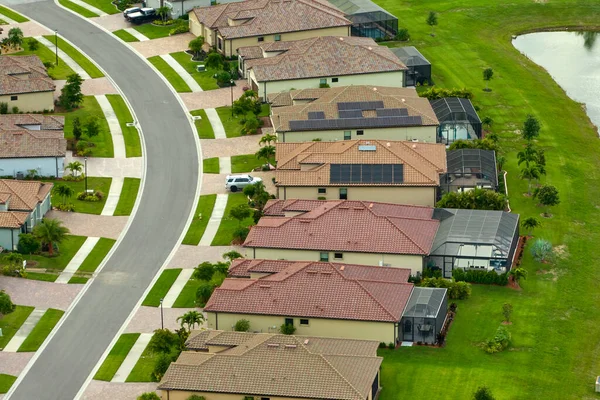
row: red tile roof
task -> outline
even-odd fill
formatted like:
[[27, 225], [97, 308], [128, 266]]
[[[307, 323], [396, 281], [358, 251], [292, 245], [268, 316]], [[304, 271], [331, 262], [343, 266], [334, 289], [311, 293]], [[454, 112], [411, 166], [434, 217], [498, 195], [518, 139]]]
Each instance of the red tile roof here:
[[[401, 319], [402, 313], [412, 291], [413, 285], [405, 281], [406, 271], [401, 269], [378, 267], [361, 266], [359, 273], [349, 274], [338, 264], [314, 262], [295, 262], [279, 272], [257, 279], [247, 279], [229, 278], [225, 280], [222, 286], [216, 289], [203, 310], [209, 312], [226, 312], [244, 314], [282, 315], [291, 316], [372, 321], [397, 322]], [[379, 271], [386, 268], [387, 278]]]
[[0, 57], [0, 95], [55, 91], [55, 86], [53, 81], [48, 75], [46, 69], [40, 59], [36, 55], [28, 56], [8, 56], [4, 55]]
[[[0, 115], [0, 158], [45, 157], [64, 157], [66, 153], [67, 142], [64, 138], [63, 127], [64, 129], [64, 117], [33, 114], [9, 114], [5, 115]], [[28, 126], [36, 126], [37, 130], [28, 128]]]
[[10, 194], [9, 203], [9, 211], [33, 211], [34, 208], [48, 196], [53, 186], [53, 183], [45, 183], [37, 181], [27, 181], [0, 179], [0, 193]]

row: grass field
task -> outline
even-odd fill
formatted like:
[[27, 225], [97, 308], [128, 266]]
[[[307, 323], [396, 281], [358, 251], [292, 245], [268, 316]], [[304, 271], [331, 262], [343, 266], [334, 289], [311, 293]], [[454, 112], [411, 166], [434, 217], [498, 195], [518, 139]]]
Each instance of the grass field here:
[[189, 87], [177, 72], [165, 61], [159, 56], [149, 57], [148, 61], [154, 65], [160, 72], [171, 84], [176, 91], [180, 93], [185, 92], [191, 92], [191, 89]]
[[10, 388], [15, 381], [16, 381], [17, 377], [15, 376], [4, 374], [0, 374], [0, 394], [4, 394], [7, 393]]
[[100, 238], [97, 243], [89, 254], [81, 264], [77, 271], [78, 272], [86, 272], [93, 273], [97, 268], [106, 256], [111, 249], [114, 244], [115, 244], [116, 240], [105, 238]]
[[84, 17], [89, 18], [98, 17], [98, 15], [97, 14], [90, 11], [85, 8], [78, 5], [68, 0], [58, 0], [59, 3], [63, 6], [83, 16]]
[[139, 178], [133, 178], [125, 177], [124, 182], [119, 201], [115, 210], [114, 215], [117, 216], [126, 216], [130, 215], [133, 209], [139, 189], [141, 181]]
[[186, 283], [180, 294], [174, 303], [172, 308], [190, 308], [195, 307], [196, 292], [201, 283], [206, 281], [191, 279]]
[[82, 236], [68, 235], [66, 239], [62, 243], [58, 245], [59, 249], [58, 253], [55, 252], [53, 257], [49, 257], [38, 255], [24, 256], [25, 259], [37, 262], [36, 268], [43, 268], [51, 270], [58, 270], [62, 271], [84, 243], [87, 238]]
[[69, 279], [68, 284], [86, 284], [89, 279], [90, 278], [78, 276], [73, 276]]
[[[60, 37], [58, 37], [58, 46], [60, 50], [61, 50], [70, 57], [89, 74], [91, 78], [99, 78], [104, 76], [104, 74], [84, 55]], [[51, 43], [55, 43], [55, 35], [46, 35], [42, 36], [51, 42]]]
[[37, 351], [64, 313], [64, 311], [55, 309], [48, 309], [19, 348], [17, 352], [33, 352]]
[[[85, 191], [85, 180], [79, 181], [59, 181], [55, 180], [51, 181], [56, 185], [61, 184], [71, 187], [74, 191], [75, 194], [70, 198], [66, 198], [66, 203], [72, 203], [75, 208], [75, 212], [100, 215], [105, 204], [110, 187], [112, 178], [98, 177], [88, 177], [87, 182], [88, 190], [92, 189], [98, 191], [100, 191], [105, 195], [101, 201], [92, 202], [82, 201], [77, 199], [77, 194]], [[53, 193], [51, 197], [52, 204], [61, 204], [63, 201], [62, 197]]]
[[214, 157], [212, 158], [207, 158], [203, 159], [203, 173], [218, 174], [220, 170], [219, 163], [219, 159], [218, 157]]
[[22, 306], [17, 306], [13, 312], [9, 314], [4, 315], [0, 320], [0, 328], [3, 334], [0, 338], [0, 349], [4, 348], [23, 324], [28, 317], [34, 309], [34, 307]]
[[138, 42], [139, 40], [134, 36], [128, 32], [123, 29], [119, 29], [121, 30], [114, 31], [113, 34], [118, 37], [125, 42]]
[[144, 306], [158, 307], [160, 304], [160, 299], [163, 299], [168, 292], [171, 287], [174, 283], [182, 270], [180, 269], [165, 269], [160, 276], [144, 300], [142, 304]]
[[[232, 194], [229, 194], [227, 203], [222, 221], [211, 245], [214, 246], [226, 246], [230, 245], [233, 239], [233, 234], [240, 225], [237, 220], [229, 216], [230, 210], [235, 207], [241, 204], [247, 204], [247, 200], [244, 194], [240, 193]], [[241, 226], [251, 226], [254, 222], [252, 216], [251, 216], [241, 222]]]
[[259, 159], [253, 154], [246, 155], [231, 156], [232, 173], [238, 173], [251, 172], [256, 168], [260, 167], [265, 163], [263, 159]]
[[27, 272], [26, 278], [31, 280], [35, 280], [49, 282], [53, 282], [57, 279], [59, 275], [55, 273], [43, 273], [31, 272]]
[[113, 5], [111, 0], [82, 0], [84, 1], [88, 4], [108, 14], [116, 14], [121, 12]]
[[127, 334], [122, 334], [119, 338], [98, 370], [94, 378], [95, 380], [110, 381], [116, 373], [140, 335], [139, 333], [129, 333]]
[[239, 137], [242, 135], [241, 132], [242, 126], [239, 122], [239, 116], [232, 117], [231, 108], [230, 106], [226, 106], [217, 108], [215, 108], [221, 120], [225, 130], [226, 136], [229, 138], [235, 137]]
[[[600, 141], [581, 105], [571, 100], [544, 70], [519, 53], [511, 44], [511, 35], [547, 28], [588, 26], [599, 29], [600, 3], [591, 0], [573, 1], [546, 1], [516, 0], [509, 2], [491, 2], [483, 0], [429, 0], [421, 2], [378, 0], [379, 5], [401, 18], [401, 26], [408, 28], [411, 35], [410, 45], [416, 46], [433, 65], [433, 79], [438, 86], [449, 88], [470, 88], [475, 95], [473, 102], [480, 107], [479, 116], [491, 116], [505, 156], [511, 207], [524, 218], [535, 216], [543, 223], [533, 234], [561, 247], [562, 256], [549, 266], [533, 263], [528, 250], [522, 266], [530, 273], [520, 293], [504, 288], [474, 286], [472, 299], [459, 305], [459, 312], [448, 338], [448, 345], [442, 349], [420, 348], [402, 348], [392, 353], [384, 351], [381, 400], [402, 398], [469, 399], [479, 385], [489, 385], [497, 399], [597, 399], [593, 384], [600, 368], [599, 350], [595, 344], [600, 342], [600, 319], [598, 273], [600, 230], [597, 223], [600, 216]], [[542, 125], [538, 144], [546, 150], [547, 174], [541, 182], [557, 186], [562, 202], [553, 209], [553, 219], [540, 218], [541, 210], [532, 199], [522, 195], [527, 189], [527, 182], [519, 180], [516, 153], [525, 145], [517, 133], [529, 112], [537, 117]], [[486, 355], [477, 344], [492, 336], [501, 319], [500, 311], [503, 302], [511, 302], [515, 310], [514, 325], [508, 328], [512, 332], [513, 344], [511, 350], [495, 355]], [[483, 92], [482, 70], [487, 67], [493, 68], [492, 92]], [[430, 10], [439, 12], [435, 38], [429, 35], [431, 29], [425, 22]]]
[[137, 128], [132, 126], [127, 126], [127, 123], [133, 122], [133, 118], [123, 98], [119, 95], [112, 94], [106, 96], [115, 112], [116, 115], [123, 133], [126, 150], [126, 157], [139, 157], [142, 155], [142, 151], [140, 137]]
[[37, 55], [42, 62], [48, 62], [54, 65], [47, 70], [51, 78], [59, 80], [66, 80], [68, 76], [74, 73], [72, 69], [64, 63], [64, 62], [59, 56], [59, 61], [58, 65], [55, 65], [56, 61], [56, 54], [46, 47], [40, 44], [38, 46], [37, 50], [33, 51], [29, 49], [28, 42], [29, 38], [25, 38], [22, 45], [23, 51], [11, 54], [12, 55]]
[[27, 18], [19, 14], [8, 8], [1, 5], [0, 6], [0, 14], [1, 14], [9, 18], [18, 23], [19, 23], [30, 21]]
[[200, 116], [201, 118], [200, 120], [196, 120], [195, 123], [199, 138], [202, 139], [213, 139], [215, 138], [213, 129], [204, 110], [197, 110], [189, 112], [192, 116]]
[[175, 26], [156, 26], [149, 23], [147, 24], [139, 25], [132, 27], [136, 30], [142, 34], [150, 39], [155, 39], [159, 38], [168, 37], [170, 32]]
[[217, 83], [215, 78], [213, 78], [215, 71], [209, 71], [199, 72], [195, 69], [200, 63], [192, 61], [190, 55], [182, 51], [182, 52], [171, 53], [170, 55], [180, 64], [184, 67], [187, 72], [191, 75], [204, 91], [218, 89], [219, 87]]
[[209, 221], [216, 201], [216, 194], [200, 195], [195, 213], [189, 228], [181, 244], [194, 245], [198, 245]]

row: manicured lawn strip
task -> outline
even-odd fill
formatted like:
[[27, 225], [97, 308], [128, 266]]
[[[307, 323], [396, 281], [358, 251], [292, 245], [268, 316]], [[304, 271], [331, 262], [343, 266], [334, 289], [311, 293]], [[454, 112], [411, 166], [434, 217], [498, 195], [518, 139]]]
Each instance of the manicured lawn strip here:
[[[29, 38], [25, 38], [22, 45], [23, 51], [17, 53], [13, 53], [10, 55], [37, 55], [42, 62], [48, 62], [55, 66], [47, 70], [51, 78], [59, 80], [66, 80], [68, 76], [74, 73], [74, 72], [60, 57], [58, 65], [55, 65], [56, 59], [56, 54], [48, 48], [40, 44], [39, 45], [37, 50], [33, 51], [29, 49], [28, 42]], [[54, 40], [52, 40], [53, 44]]]
[[219, 158], [215, 157], [211, 158], [209, 158], [203, 159], [203, 173], [205, 173], [218, 174], [220, 170], [219, 167]]
[[172, 308], [188, 308], [195, 307], [196, 293], [197, 289], [203, 281], [194, 279], [190, 279], [186, 284], [182, 290], [180, 294], [174, 303]]
[[0, 19], [0, 25], [8, 25], [8, 22], [1, 18]]
[[[72, 203], [75, 208], [75, 212], [99, 215], [102, 211], [108, 194], [112, 178], [98, 177], [88, 177], [88, 190], [92, 190], [100, 191], [105, 195], [101, 201], [93, 202], [82, 201], [77, 199], [77, 194], [85, 191], [85, 180], [79, 181], [73, 181], [51, 180], [55, 185], [63, 184], [72, 188], [75, 192], [74, 196], [66, 200], [67, 203]], [[52, 204], [59, 204], [63, 201], [62, 197], [53, 193], [51, 197]]]
[[221, 120], [225, 130], [226, 135], [228, 138], [235, 137], [241, 137], [241, 132], [242, 126], [239, 122], [239, 116], [232, 117], [231, 112], [231, 107], [229, 106], [215, 108]]
[[78, 5], [70, 1], [66, 0], [58, 0], [59, 3], [63, 6], [83, 16], [84, 17], [89, 18], [98, 17], [98, 15], [97, 14], [90, 11], [85, 8]]
[[123, 133], [126, 150], [126, 157], [138, 157], [142, 156], [142, 151], [140, 138], [138, 130], [134, 127], [126, 125], [133, 122], [133, 118], [124, 100], [120, 95], [113, 94], [106, 96], [115, 112], [116, 115]]
[[[233, 232], [240, 226], [237, 220], [229, 216], [231, 209], [241, 204], [247, 204], [247, 199], [243, 193], [229, 194], [223, 218], [211, 246], [225, 246], [230, 245], [233, 239]], [[241, 226], [249, 226], [254, 223], [252, 216], [242, 221]]]
[[59, 275], [54, 273], [45, 273], [27, 272], [26, 277], [27, 279], [34, 280], [49, 282], [55, 282]]
[[180, 269], [165, 269], [160, 276], [144, 300], [142, 304], [144, 306], [158, 307], [160, 304], [160, 299], [164, 298], [167, 293], [178, 277], [182, 270]]
[[2, 349], [7, 345], [14, 335], [19, 329], [34, 309], [34, 307], [22, 306], [17, 306], [13, 312], [9, 314], [4, 315], [0, 320], [0, 329], [2, 329], [3, 336], [0, 336], [0, 349]]
[[78, 116], [83, 129], [91, 116], [97, 117], [100, 130], [99, 134], [91, 139], [84, 135], [81, 139], [95, 144], [91, 148], [93, 157], [105, 157], [109, 158], [114, 157], [113, 143], [108, 124], [103, 112], [94, 96], [85, 96], [82, 104], [79, 108], [67, 113], [59, 114], [65, 116], [65, 129], [64, 127], [65, 138], [69, 139], [73, 138], [72, 129], [73, 131], [73, 120]]
[[121, 335], [111, 350], [94, 377], [94, 380], [111, 381], [114, 376], [125, 359], [127, 355], [139, 337], [141, 333], [129, 333]]
[[139, 178], [133, 178], [125, 177], [124, 182], [119, 201], [115, 210], [114, 215], [117, 216], [126, 216], [130, 215], [133, 209], [139, 189], [141, 181]]
[[0, 14], [1, 14], [13, 20], [18, 23], [20, 23], [29, 21], [27, 18], [1, 5], [0, 6]]
[[105, 238], [100, 238], [97, 243], [78, 269], [77, 272], [94, 272], [106, 256], [114, 244], [115, 244], [116, 240]]
[[119, 29], [121, 30], [114, 31], [113, 34], [118, 37], [125, 42], [139, 42], [139, 40], [134, 36], [128, 32], [123, 29]]
[[[104, 77], [104, 74], [84, 55], [60, 37], [58, 37], [58, 46], [60, 50], [61, 50], [69, 56], [86, 71], [91, 78], [97, 78]], [[42, 36], [53, 43], [55, 39], [54, 35], [46, 35]]]
[[48, 309], [19, 348], [17, 352], [36, 352], [58, 322], [64, 313], [64, 311], [55, 309]]
[[197, 110], [189, 112], [192, 116], [200, 116], [201, 119], [195, 121], [196, 128], [200, 139], [213, 139], [215, 138], [213, 129], [204, 110]]
[[86, 284], [89, 279], [90, 278], [74, 276], [69, 279], [68, 284]]
[[72, 235], [68, 235], [64, 241], [59, 246], [58, 256], [56, 252], [55, 252], [53, 257], [48, 257], [40, 255], [27, 255], [23, 257], [27, 260], [37, 261], [35, 268], [43, 268], [51, 270], [63, 270], [80, 248], [85, 241], [87, 237]]
[[138, 361], [127, 378], [126, 377], [126, 382], [152, 382], [151, 373], [153, 372], [156, 358], [160, 355], [151, 352], [147, 346], [146, 349], [142, 353]]
[[211, 194], [207, 195], [201, 195], [198, 201], [198, 204], [194, 216], [187, 233], [182, 242], [182, 244], [193, 245], [198, 245], [203, 235], [212, 213], [216, 199], [216, 194]]
[[17, 377], [15, 376], [4, 374], [0, 374], [0, 394], [4, 394], [8, 392], [14, 382], [16, 381]]
[[264, 160], [258, 159], [253, 153], [248, 155], [244, 155], [232, 156], [231, 159], [232, 169], [232, 173], [236, 173], [249, 172], [253, 171], [254, 169], [260, 167], [264, 164]]
[[177, 92], [191, 92], [191, 89], [189, 87], [176, 71], [171, 67], [159, 56], [149, 57], [148, 61], [154, 65], [165, 77], [171, 84]]
[[187, 72], [192, 76], [204, 91], [218, 89], [219, 87], [217, 83], [215, 78], [213, 78], [215, 71], [209, 70], [202, 72], [198, 72], [196, 68], [199, 65], [204, 63], [199, 62], [195, 62], [191, 60], [191, 55], [188, 54], [182, 51], [182, 52], [171, 53], [170, 55], [180, 64], [184, 67]]
[[155, 26], [149, 23], [147, 24], [133, 26], [133, 28], [142, 34], [150, 39], [155, 39], [159, 38], [168, 37], [170, 32], [175, 26]]
[[111, 3], [111, 0], [82, 0], [84, 1], [90, 5], [98, 9], [103, 11], [108, 14], [116, 14], [121, 12]]

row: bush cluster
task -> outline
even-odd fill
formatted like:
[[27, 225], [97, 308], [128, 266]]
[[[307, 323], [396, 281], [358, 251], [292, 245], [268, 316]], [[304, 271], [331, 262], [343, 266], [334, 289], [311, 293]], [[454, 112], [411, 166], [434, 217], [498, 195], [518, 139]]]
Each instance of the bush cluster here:
[[399, 28], [398, 32], [395, 37], [395, 40], [400, 41], [406, 41], [410, 40], [410, 36], [409, 32], [407, 28]]
[[157, 382], [161, 380], [168, 368], [171, 362], [175, 361], [183, 349], [189, 333], [183, 328], [172, 333], [169, 329], [156, 329], [148, 345], [148, 349], [157, 356], [153, 372], [151, 374], [153, 381]]
[[430, 100], [433, 100], [448, 97], [457, 97], [461, 98], [472, 99], [473, 95], [471, 91], [465, 88], [461, 89], [457, 89], [455, 88], [451, 89], [439, 88], [434, 86], [427, 90], [420, 93], [419, 94], [420, 97], [424, 97]]
[[204, 307], [212, 294], [215, 288], [220, 286], [223, 281], [227, 276], [229, 264], [228, 263], [220, 262], [213, 264], [209, 262], [204, 262], [197, 267], [196, 267], [193, 274], [193, 278], [202, 281], [196, 292], [196, 304], [200, 307]]
[[77, 199], [81, 201], [92, 202], [97, 202], [101, 201], [104, 197], [104, 193], [100, 191], [96, 191], [93, 193], [79, 192], [77, 195]]
[[178, 24], [182, 21], [175, 19], [169, 19], [164, 21], [160, 20], [155, 20], [151, 23], [154, 25], [164, 26], [168, 26]]
[[75, 211], [75, 207], [74, 204], [70, 203], [66, 204], [61, 204], [55, 205], [55, 208], [60, 211], [67, 212], [73, 212]]
[[85, 178], [85, 174], [82, 173], [77, 176], [72, 175], [64, 175], [62, 179], [64, 181], [73, 181], [77, 182], [81, 181]]
[[459, 282], [467, 282], [485, 284], [494, 284], [504, 286], [508, 284], [508, 274], [506, 273], [499, 274], [495, 271], [477, 270], [471, 270], [455, 269], [452, 274], [454, 279]]
[[176, 20], [180, 22], [176, 27], [169, 32], [170, 35], [174, 35], [188, 32], [189, 30], [189, 25], [182, 20]]
[[511, 338], [511, 334], [505, 326], [500, 325], [497, 329], [495, 334], [493, 338], [485, 342], [483, 347], [485, 352], [489, 354], [497, 353], [503, 351], [509, 346]]
[[448, 289], [448, 294], [449, 298], [453, 300], [457, 299], [461, 300], [468, 299], [471, 294], [471, 285], [466, 282], [457, 282], [454, 280], [449, 280], [442, 278], [425, 278], [421, 281], [420, 286], [425, 287], [445, 288]]

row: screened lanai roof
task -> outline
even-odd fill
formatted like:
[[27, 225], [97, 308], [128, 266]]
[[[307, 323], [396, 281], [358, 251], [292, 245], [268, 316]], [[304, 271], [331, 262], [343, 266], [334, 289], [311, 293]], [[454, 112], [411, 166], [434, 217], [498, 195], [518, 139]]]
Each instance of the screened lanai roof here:
[[403, 47], [389, 48], [407, 67], [419, 66], [423, 66], [430, 65], [430, 62], [413, 46], [409, 46]]
[[432, 248], [430, 256], [456, 256], [464, 254], [463, 246], [482, 247], [487, 247], [491, 249], [490, 258], [508, 258], [510, 253], [514, 236], [518, 234], [519, 215], [501, 211], [453, 209], [435, 209], [433, 218], [441, 220]]
[[434, 100], [430, 100], [433, 109], [440, 123], [446, 122], [461, 121], [467, 120], [473, 124], [481, 124], [481, 121], [477, 113], [469, 99], [454, 97], [448, 97]]
[[447, 289], [439, 288], [414, 287], [403, 314], [403, 317], [411, 317], [432, 318], [437, 317], [445, 296]]
[[486, 178], [497, 187], [498, 181], [495, 152], [490, 150], [472, 149], [459, 149], [455, 150], [447, 151], [447, 174], [482, 173]]
[[383, 12], [391, 16], [386, 10], [369, 0], [328, 0], [328, 2], [336, 7], [346, 14], [351, 15], [374, 12]]

